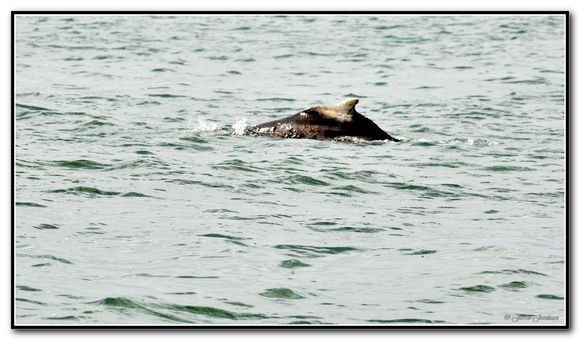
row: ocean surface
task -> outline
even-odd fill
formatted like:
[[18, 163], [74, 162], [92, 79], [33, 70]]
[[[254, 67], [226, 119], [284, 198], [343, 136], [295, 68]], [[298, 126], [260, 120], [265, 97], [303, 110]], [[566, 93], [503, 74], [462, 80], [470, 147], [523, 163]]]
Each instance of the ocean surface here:
[[[510, 16], [327, 15], [83, 16], [19, 16], [15, 16], [14, 67], [14, 187], [14, 316], [16, 325], [464, 325], [515, 325], [564, 324], [566, 316], [566, 27], [564, 15]], [[257, 137], [244, 133], [246, 127], [291, 115], [308, 106], [335, 103], [350, 97], [360, 98], [357, 110], [403, 142], [341, 142]]]

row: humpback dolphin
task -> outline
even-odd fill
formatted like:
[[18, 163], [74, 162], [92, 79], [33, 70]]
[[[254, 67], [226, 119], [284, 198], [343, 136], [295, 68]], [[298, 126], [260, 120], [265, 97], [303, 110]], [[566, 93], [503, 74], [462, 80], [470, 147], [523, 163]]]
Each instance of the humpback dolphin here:
[[366, 140], [386, 140], [398, 142], [401, 141], [391, 136], [380, 128], [372, 121], [359, 113], [355, 109], [355, 105], [360, 101], [355, 98], [347, 99], [336, 105], [320, 106], [311, 107], [303, 110], [291, 116], [277, 120], [260, 124], [250, 128], [249, 131], [253, 133], [288, 138], [302, 138], [323, 140], [330, 139], [343, 139], [354, 138]]

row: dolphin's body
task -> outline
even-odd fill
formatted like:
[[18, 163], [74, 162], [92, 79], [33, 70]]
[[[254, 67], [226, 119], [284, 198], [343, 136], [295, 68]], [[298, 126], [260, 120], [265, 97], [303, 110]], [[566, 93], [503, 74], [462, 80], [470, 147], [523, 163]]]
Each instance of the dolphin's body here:
[[249, 131], [253, 133], [289, 138], [302, 138], [323, 140], [332, 139], [346, 139], [353, 138], [365, 140], [379, 140], [400, 141], [384, 131], [373, 122], [356, 111], [354, 106], [360, 101], [354, 98], [345, 100], [338, 104], [330, 106], [318, 106], [305, 109], [291, 116], [282, 119], [260, 124], [250, 128]]

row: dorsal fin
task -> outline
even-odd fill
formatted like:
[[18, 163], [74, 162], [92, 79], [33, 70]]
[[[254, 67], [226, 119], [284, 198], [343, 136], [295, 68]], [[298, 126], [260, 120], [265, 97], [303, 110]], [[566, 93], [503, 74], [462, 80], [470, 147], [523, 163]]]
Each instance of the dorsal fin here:
[[315, 111], [315, 112], [328, 119], [332, 119], [336, 120], [340, 122], [348, 122], [352, 121], [355, 112], [354, 109], [359, 100], [355, 98], [351, 98], [343, 101], [338, 104], [330, 106], [321, 106], [310, 108]]
[[355, 98], [349, 98], [335, 105], [334, 106], [333, 108], [337, 111], [341, 113], [347, 114], [351, 112], [359, 101], [359, 99]]

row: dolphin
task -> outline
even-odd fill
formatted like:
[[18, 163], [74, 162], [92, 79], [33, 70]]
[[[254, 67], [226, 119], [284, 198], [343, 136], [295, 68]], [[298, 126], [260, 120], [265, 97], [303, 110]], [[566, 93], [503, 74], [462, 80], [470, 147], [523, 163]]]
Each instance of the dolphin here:
[[288, 138], [301, 138], [323, 140], [338, 140], [351, 139], [374, 140], [385, 140], [399, 142], [400, 140], [391, 136], [380, 128], [372, 121], [359, 113], [355, 110], [355, 106], [360, 100], [356, 98], [351, 98], [334, 105], [317, 106], [308, 108], [288, 117], [281, 119], [264, 123], [248, 128], [251, 133]]

